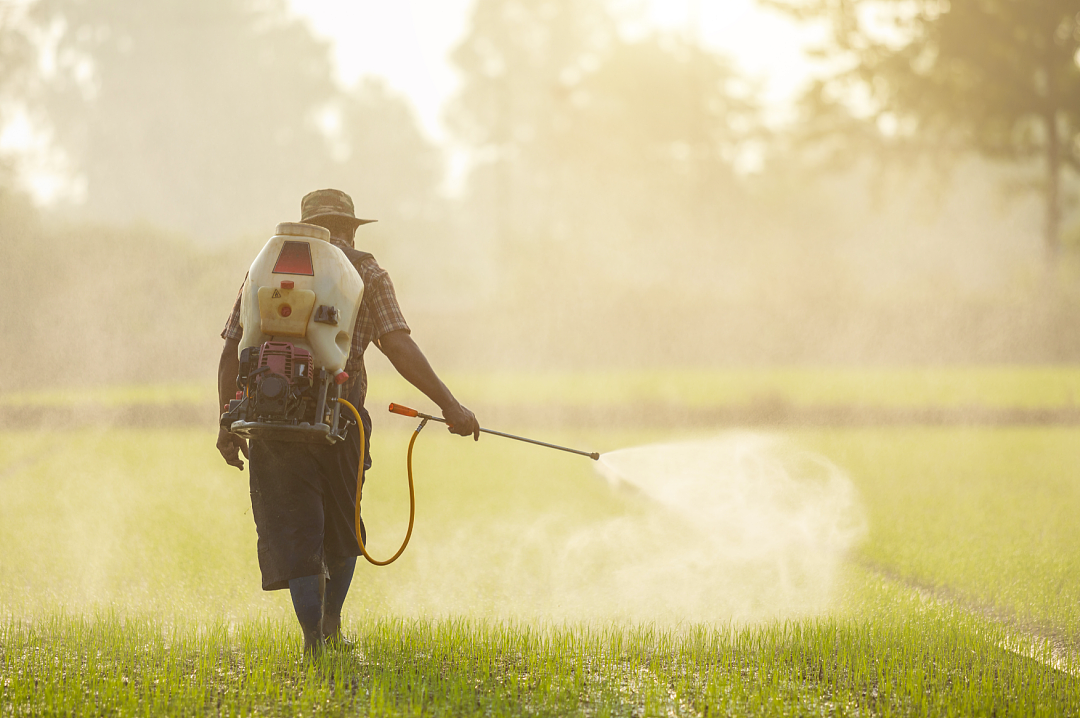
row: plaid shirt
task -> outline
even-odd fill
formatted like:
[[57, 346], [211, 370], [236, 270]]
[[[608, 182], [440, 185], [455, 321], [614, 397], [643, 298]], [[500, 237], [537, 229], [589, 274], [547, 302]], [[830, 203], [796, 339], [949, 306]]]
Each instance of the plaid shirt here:
[[[368, 380], [363, 355], [368, 345], [385, 334], [399, 330], [410, 331], [399, 306], [389, 274], [377, 264], [374, 258], [367, 258], [356, 265], [364, 285], [364, 293], [352, 337], [351, 351], [344, 370], [351, 376], [346, 384], [344, 395], [348, 396], [358, 379], [360, 383], [360, 404], [362, 407], [366, 399]], [[242, 285], [231, 313], [221, 334], [222, 338], [239, 340], [244, 332], [240, 324], [241, 297], [243, 290]]]

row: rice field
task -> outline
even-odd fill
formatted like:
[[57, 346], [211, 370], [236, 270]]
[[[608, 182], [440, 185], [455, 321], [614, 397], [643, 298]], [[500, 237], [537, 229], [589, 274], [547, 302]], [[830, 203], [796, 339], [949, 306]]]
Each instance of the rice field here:
[[[75, 431], [0, 431], [0, 715], [569, 715], [610, 716], [816, 715], [1052, 716], [1080, 714], [1080, 534], [1079, 429], [1064, 427], [806, 429], [786, 433], [795, 444], [827, 457], [846, 472], [860, 499], [866, 531], [831, 581], [827, 597], [802, 611], [763, 602], [760, 587], [727, 595], [718, 583], [716, 608], [682, 616], [670, 607], [706, 569], [688, 567], [685, 585], [663, 585], [642, 568], [650, 557], [678, 559], [617, 529], [651, 527], [656, 514], [640, 495], [608, 487], [589, 460], [487, 437], [476, 445], [428, 428], [417, 444], [417, 528], [403, 560], [385, 569], [360, 564], [345, 610], [346, 634], [356, 638], [357, 650], [330, 652], [314, 664], [305, 663], [287, 592], [260, 592], [245, 474], [224, 465], [213, 450], [213, 433], [207, 428], [145, 429], [102, 427]], [[375, 465], [365, 492], [365, 511], [376, 556], [395, 549], [405, 526], [404, 448], [412, 422], [376, 414]], [[686, 437], [670, 430], [614, 430], [541, 430], [538, 438], [600, 451]], [[1014, 382], [1041, 385], [1045, 403], [1068, 402], [1068, 382], [1014, 372]], [[757, 603], [753, 610], [728, 610], [739, 599]], [[679, 547], [677, 533], [649, 533]], [[618, 544], [595, 554], [602, 537]], [[622, 600], [628, 585], [641, 601]]]
[[[976, 367], [850, 368], [781, 367], [714, 370], [633, 369], [592, 371], [550, 371], [523, 375], [514, 371], [448, 372], [443, 377], [469, 404], [544, 404], [620, 406], [626, 404], [668, 403], [687, 407], [722, 406], [764, 399], [781, 400], [797, 406], [838, 404], [895, 407], [952, 407], [979, 406], [1029, 409], [1071, 407], [1080, 404], [1080, 367], [1066, 366], [1017, 367], [1013, 366]], [[203, 383], [98, 387], [0, 392], [0, 407], [39, 406], [106, 406], [198, 404], [213, 405], [217, 397], [212, 379]], [[426, 401], [377, 354], [371, 357], [369, 406], [391, 402]]]
[[5, 626], [5, 715], [308, 715], [332, 714], [358, 715], [987, 715], [1062, 716], [1076, 712], [1076, 679], [1002, 646], [1008, 637], [964, 616], [908, 605], [898, 596], [897, 605], [881, 616], [779, 623], [731, 631], [699, 625], [664, 631], [653, 626], [534, 626], [526, 624], [478, 622], [464, 618], [428, 619], [374, 618], [354, 624], [359, 650], [329, 654], [313, 666], [300, 663], [296, 642], [282, 622], [251, 621], [232, 627], [217, 622], [194, 629], [113, 614], [76, 617], [55, 615], [29, 625], [12, 622]]

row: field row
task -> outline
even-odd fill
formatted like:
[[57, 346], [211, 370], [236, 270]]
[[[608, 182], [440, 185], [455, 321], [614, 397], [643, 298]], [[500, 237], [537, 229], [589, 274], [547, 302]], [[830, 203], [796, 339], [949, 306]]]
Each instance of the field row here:
[[299, 658], [299, 643], [292, 626], [281, 622], [248, 622], [232, 628], [219, 624], [199, 629], [116, 615], [54, 618], [27, 623], [0, 623], [3, 683], [0, 715], [260, 715], [651, 716], [925, 715], [1076, 716], [1080, 703], [1080, 680], [1026, 656], [1043, 652], [990, 625], [893, 595], [887, 611], [854, 619], [826, 619], [780, 622], [737, 631], [690, 625], [677, 630], [635, 625], [537, 627], [529, 624], [475, 622], [467, 619], [367, 619], [350, 623], [359, 647], [353, 652], [332, 652], [310, 667]]
[[[687, 370], [619, 370], [528, 373], [516, 372], [446, 372], [443, 377], [465, 403], [480, 405], [549, 405], [584, 407], [595, 405], [674, 405], [695, 408], [778, 402], [794, 406], [975, 407], [1032, 409], [1080, 406], [1080, 366], [1003, 367], [847, 368], [790, 368], [778, 367]], [[0, 406], [50, 406], [211, 405], [217, 403], [213, 376], [200, 383], [0, 392]], [[381, 358], [373, 352], [369, 360], [373, 374], [369, 405], [380, 405], [390, 402], [426, 401]]]
[[[1053, 636], [1068, 648], [1080, 645], [1080, 481], [1080, 430], [1071, 428], [947, 428], [808, 430], [772, 437], [749, 433], [580, 430], [537, 437], [626, 457], [615, 449], [660, 443], [663, 463], [613, 488], [594, 473], [595, 462], [491, 437], [464, 442], [433, 427], [416, 444], [417, 527], [405, 557], [387, 570], [361, 565], [346, 607], [347, 630], [359, 638], [360, 652], [334, 655], [313, 670], [299, 663], [300, 641], [286, 594], [260, 592], [245, 474], [225, 466], [213, 450], [213, 432], [201, 429], [0, 433], [0, 715], [66, 714], [89, 701], [117, 714], [268, 714], [331, 713], [486, 715], [1077, 715], [1080, 702], [1075, 652], [1055, 655], [1039, 636]], [[404, 449], [409, 435], [393, 417], [376, 416], [375, 465], [365, 489], [365, 515], [376, 556], [395, 548], [405, 527]], [[693, 460], [705, 447], [727, 468], [697, 478]], [[657, 494], [645, 479], [658, 473], [661, 487], [685, 486], [689, 495]]]

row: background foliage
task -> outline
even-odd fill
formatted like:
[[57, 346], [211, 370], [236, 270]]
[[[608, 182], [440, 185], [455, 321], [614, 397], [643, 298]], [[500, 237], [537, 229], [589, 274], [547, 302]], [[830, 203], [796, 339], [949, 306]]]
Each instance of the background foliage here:
[[[210, 378], [219, 330], [247, 264], [278, 221], [296, 218], [299, 197], [315, 187], [338, 186], [353, 194], [360, 215], [381, 220], [360, 230], [359, 241], [391, 271], [417, 337], [439, 367], [609, 367], [786, 364], [1067, 362], [1080, 355], [1076, 195], [1076, 27], [1067, 1], [919, 4], [905, 16], [899, 3], [784, 3], [810, 20], [829, 21], [839, 72], [809, 89], [800, 118], [784, 125], [732, 61], [675, 35], [630, 33], [622, 10], [599, 0], [479, 0], [453, 59], [463, 83], [446, 116], [470, 168], [458, 186], [448, 189], [446, 151], [423, 134], [407, 102], [373, 79], [348, 88], [334, 79], [328, 47], [280, 1], [162, 2], [40, 0], [21, 13], [15, 5], [0, 10], [0, 93], [8, 119], [23, 110], [66, 162], [76, 191], [43, 208], [26, 199], [21, 157], [9, 154], [0, 182], [0, 239], [8, 253], [0, 277], [18, 299], [0, 321], [9, 335], [27, 339], [0, 381], [8, 391], [42, 381], [41, 366], [62, 366], [47, 380], [80, 383]], [[1040, 85], [1051, 65], [1034, 61], [1041, 50], [1051, 54], [1056, 84]], [[1041, 176], [1042, 199], [1019, 191]], [[1059, 128], [1057, 154], [1049, 154], [1048, 126]], [[1057, 237], [1049, 264], [1045, 250], [1051, 224]]]

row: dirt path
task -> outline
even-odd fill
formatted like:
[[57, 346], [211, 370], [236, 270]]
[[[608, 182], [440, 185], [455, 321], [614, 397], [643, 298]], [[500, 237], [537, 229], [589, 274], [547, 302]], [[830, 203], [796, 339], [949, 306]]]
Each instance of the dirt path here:
[[71, 429], [113, 426], [137, 428], [214, 427], [216, 423], [215, 408], [192, 404], [158, 405], [141, 404], [114, 406], [105, 406], [89, 404], [68, 406], [17, 406], [0, 408], [0, 429], [6, 430]]
[[865, 560], [856, 561], [860, 567], [888, 581], [902, 586], [916, 593], [924, 599], [989, 621], [1004, 629], [1007, 637], [999, 646], [1017, 655], [1029, 658], [1060, 672], [1080, 678], [1080, 640], [1072, 639], [1063, 631], [1047, 624], [1024, 619], [1011, 612], [980, 603], [951, 588], [940, 586], [933, 586], [902, 575], [887, 567]]
[[[661, 429], [754, 428], [939, 426], [1080, 426], [1080, 407], [1027, 408], [982, 406], [934, 407], [872, 406], [839, 404], [799, 405], [777, 399], [763, 399], [747, 403], [706, 407], [665, 404], [592, 405], [588, 406], [560, 405], [489, 404], [472, 407], [487, 425], [511, 429], [597, 427], [620, 429], [653, 428]], [[0, 408], [0, 429], [77, 428], [88, 426], [117, 426], [154, 428], [216, 426], [216, 407], [185, 403], [169, 405], [138, 404], [123, 406], [82, 405], [66, 407], [44, 406], [17, 406]]]

